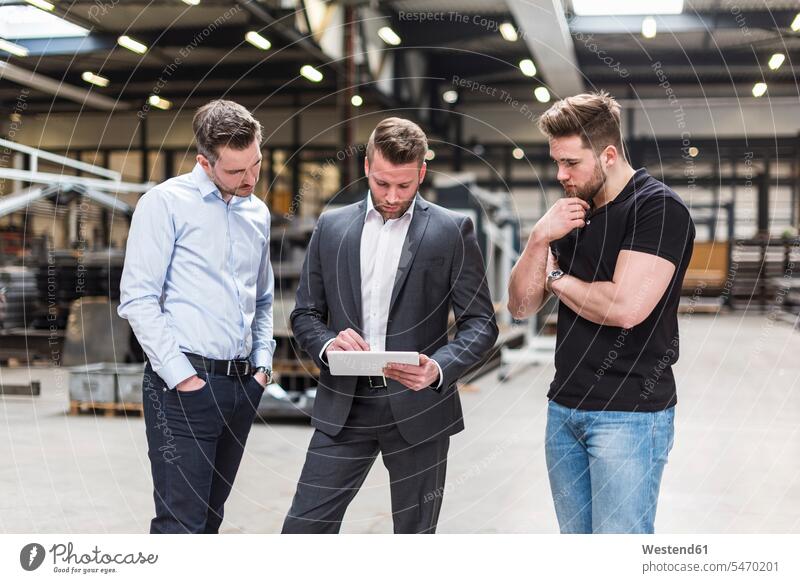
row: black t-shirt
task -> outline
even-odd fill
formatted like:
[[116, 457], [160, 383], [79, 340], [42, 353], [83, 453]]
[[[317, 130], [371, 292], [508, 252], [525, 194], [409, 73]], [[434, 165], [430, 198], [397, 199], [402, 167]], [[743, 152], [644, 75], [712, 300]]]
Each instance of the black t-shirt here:
[[589, 213], [587, 225], [552, 243], [551, 247], [563, 271], [586, 282], [612, 281], [619, 251], [630, 250], [657, 255], [677, 266], [670, 284], [650, 315], [641, 324], [629, 329], [596, 324], [579, 316], [563, 302], [559, 304], [555, 361], [556, 373], [547, 397], [566, 407], [589, 410], [660, 411], [676, 404], [676, 388], [671, 366], [679, 359], [679, 342], [677, 314], [682, 282], [692, 253], [695, 230], [687, 207], [675, 192], [640, 168], [613, 201]]

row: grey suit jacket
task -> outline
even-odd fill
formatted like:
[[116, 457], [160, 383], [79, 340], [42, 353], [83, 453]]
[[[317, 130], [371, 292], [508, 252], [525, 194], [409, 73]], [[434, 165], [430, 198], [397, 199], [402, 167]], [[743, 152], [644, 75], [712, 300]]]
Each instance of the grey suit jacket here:
[[[494, 347], [498, 332], [486, 279], [484, 265], [471, 219], [425, 201], [418, 195], [401, 256], [392, 293], [387, 328], [386, 351], [418, 351], [436, 360], [442, 368], [443, 384], [440, 393], [429, 388], [414, 392], [397, 382], [387, 379], [392, 413], [402, 436], [411, 444], [455, 434], [464, 428], [456, 381]], [[304, 262], [291, 323], [296, 340], [321, 369], [320, 380], [313, 412], [312, 425], [333, 437], [340, 432], [350, 412], [357, 377], [332, 376], [319, 354], [324, 344], [344, 329], [351, 328], [362, 334], [360, 256], [360, 245], [366, 210], [366, 197], [362, 202], [324, 213], [315, 227]], [[454, 338], [448, 342], [448, 314], [452, 307], [455, 317], [456, 329]]]

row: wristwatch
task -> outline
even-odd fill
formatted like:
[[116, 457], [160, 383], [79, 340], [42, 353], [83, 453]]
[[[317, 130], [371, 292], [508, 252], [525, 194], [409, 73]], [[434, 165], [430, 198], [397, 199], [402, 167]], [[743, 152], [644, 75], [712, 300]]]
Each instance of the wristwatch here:
[[259, 366], [254, 371], [254, 375], [259, 372], [261, 372], [265, 374], [267, 380], [266, 382], [267, 386], [273, 382], [273, 378], [272, 369], [263, 366]]
[[561, 269], [557, 269], [548, 273], [545, 287], [547, 291], [552, 291], [552, 283], [557, 280], [560, 279], [566, 275]]

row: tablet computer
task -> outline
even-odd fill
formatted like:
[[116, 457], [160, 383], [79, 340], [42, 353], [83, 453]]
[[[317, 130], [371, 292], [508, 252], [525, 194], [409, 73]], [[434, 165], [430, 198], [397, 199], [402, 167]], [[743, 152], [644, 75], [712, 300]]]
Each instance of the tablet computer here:
[[335, 376], [382, 376], [384, 366], [388, 363], [419, 364], [419, 352], [389, 351], [382, 352], [374, 351], [330, 351], [326, 354], [331, 374]]

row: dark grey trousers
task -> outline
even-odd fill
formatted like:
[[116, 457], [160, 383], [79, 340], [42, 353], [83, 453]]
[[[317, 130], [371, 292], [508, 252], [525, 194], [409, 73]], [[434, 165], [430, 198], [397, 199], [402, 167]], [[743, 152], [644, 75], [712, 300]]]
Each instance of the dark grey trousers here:
[[358, 388], [346, 425], [337, 436], [332, 437], [318, 430], [314, 431], [290, 511], [283, 525], [282, 533], [338, 533], [346, 510], [363, 483], [379, 452], [390, 476], [391, 501], [395, 533], [435, 533], [444, 490], [449, 437], [412, 445], [404, 440], [398, 430], [390, 408], [389, 399], [385, 390]]

